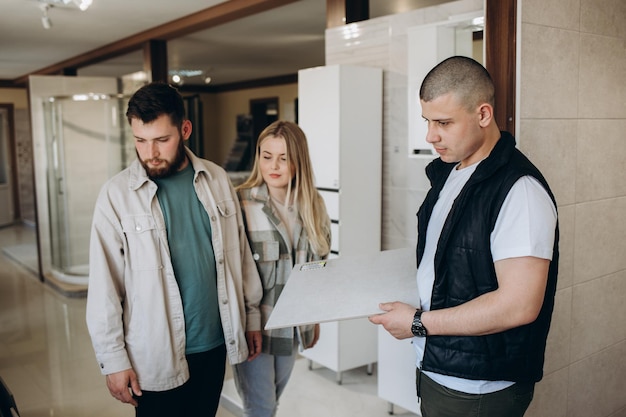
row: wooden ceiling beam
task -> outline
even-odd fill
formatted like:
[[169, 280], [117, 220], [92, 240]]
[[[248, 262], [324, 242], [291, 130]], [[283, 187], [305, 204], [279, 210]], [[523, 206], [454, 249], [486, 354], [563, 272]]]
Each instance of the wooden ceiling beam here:
[[211, 7], [136, 34], [74, 57], [60, 62], [14, 79], [12, 84], [21, 85], [26, 85], [29, 75], [50, 75], [62, 73], [65, 68], [78, 68], [94, 64], [138, 50], [142, 50], [146, 44], [153, 40], [161, 40], [165, 41], [173, 39], [259, 13], [297, 1], [298, 0], [230, 0]]

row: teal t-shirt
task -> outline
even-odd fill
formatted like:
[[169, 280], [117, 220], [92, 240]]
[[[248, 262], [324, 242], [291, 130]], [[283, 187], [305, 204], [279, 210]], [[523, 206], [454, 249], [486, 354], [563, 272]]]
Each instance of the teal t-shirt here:
[[217, 287], [217, 277], [214, 252], [212, 245], [212, 234], [209, 216], [196, 195], [194, 187], [194, 170], [190, 163], [185, 169], [165, 178], [153, 180], [158, 185], [157, 196], [164, 215], [172, 264], [183, 302], [186, 330], [186, 354], [203, 352], [220, 346], [224, 341], [218, 306]]

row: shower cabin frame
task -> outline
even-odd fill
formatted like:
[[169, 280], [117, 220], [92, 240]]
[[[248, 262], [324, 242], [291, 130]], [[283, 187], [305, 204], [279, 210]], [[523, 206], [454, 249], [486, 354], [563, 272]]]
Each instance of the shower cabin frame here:
[[[119, 84], [116, 78], [97, 77], [39, 76], [29, 76], [29, 94], [33, 143], [33, 155], [37, 221], [38, 249], [40, 268], [40, 278], [64, 294], [71, 296], [82, 296], [86, 292], [88, 280], [85, 266], [79, 271], [65, 270], [54, 265], [64, 258], [53, 245], [58, 238], [53, 236], [62, 226], [51, 226], [59, 212], [50, 209], [51, 192], [67, 191], [67, 175], [61, 179], [51, 176], [49, 166], [51, 162], [48, 154], [51, 148], [47, 143], [45, 103], [50, 102], [50, 98], [60, 99], [80, 95], [89, 100], [118, 98]], [[71, 223], [75, 223], [80, 220], [83, 237], [79, 238], [82, 246], [88, 246], [85, 242], [90, 233], [90, 220], [93, 210], [93, 202], [85, 202], [79, 217], [72, 213]], [[91, 121], [99, 116], [92, 115], [87, 104], [81, 112], [68, 116], [75, 125], [74, 130], [93, 130]], [[80, 163], [93, 164], [97, 160], [99, 151], [93, 139], [91, 145], [77, 153]], [[101, 178], [98, 184], [93, 183], [87, 188], [91, 193], [93, 189], [97, 191], [105, 180], [103, 175], [99, 174]], [[72, 173], [72, 179], [81, 180], [81, 174]], [[64, 147], [57, 144], [55, 152], [59, 152]], [[126, 125], [124, 118], [118, 122], [120, 126]], [[56, 182], [56, 186], [51, 187], [51, 182]], [[80, 200], [76, 198], [70, 204]], [[67, 234], [67, 228], [62, 232]], [[82, 264], [89, 264], [86, 260]]]
[[99, 190], [104, 182], [127, 166], [134, 157], [134, 146], [124, 114], [129, 96], [117, 94], [81, 94], [77, 95], [48, 97], [43, 103], [46, 138], [48, 207], [52, 274], [56, 280], [71, 284], [86, 284], [88, 273], [88, 255], [90, 228], [93, 209]]

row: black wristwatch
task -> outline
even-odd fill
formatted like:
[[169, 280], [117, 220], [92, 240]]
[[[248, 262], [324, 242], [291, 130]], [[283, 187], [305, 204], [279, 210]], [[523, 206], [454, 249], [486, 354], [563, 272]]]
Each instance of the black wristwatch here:
[[421, 316], [423, 312], [422, 310], [418, 309], [417, 309], [415, 314], [413, 320], [411, 328], [412, 334], [417, 337], [426, 337], [427, 335], [427, 330], [424, 326], [421, 320]]

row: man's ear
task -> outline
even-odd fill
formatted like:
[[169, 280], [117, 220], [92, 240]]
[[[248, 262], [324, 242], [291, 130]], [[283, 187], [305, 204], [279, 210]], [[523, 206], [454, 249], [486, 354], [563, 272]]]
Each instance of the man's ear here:
[[479, 123], [481, 127], [487, 127], [492, 121], [494, 116], [493, 113], [493, 108], [490, 104], [486, 103], [484, 103], [480, 105], [479, 110]]
[[192, 132], [192, 124], [190, 120], [186, 119], [187, 120], [184, 120], [181, 127], [181, 131], [182, 139], [185, 140], [189, 139], [190, 136]]

